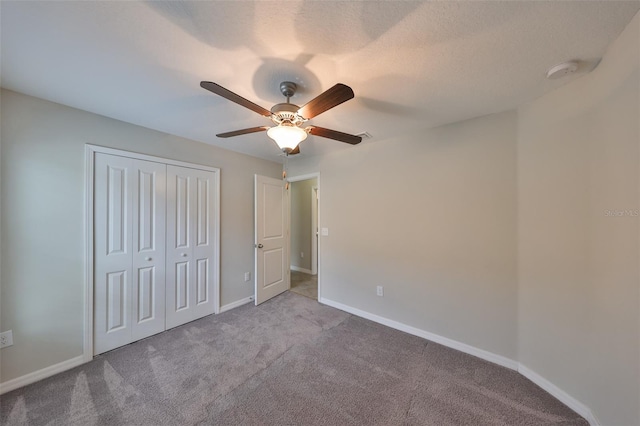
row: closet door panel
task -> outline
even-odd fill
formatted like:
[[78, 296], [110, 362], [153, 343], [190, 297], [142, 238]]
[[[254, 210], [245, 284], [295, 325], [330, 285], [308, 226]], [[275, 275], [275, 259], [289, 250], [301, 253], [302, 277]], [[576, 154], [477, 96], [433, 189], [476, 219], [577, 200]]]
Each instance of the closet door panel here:
[[213, 173], [194, 169], [192, 172], [195, 183], [195, 198], [194, 202], [195, 214], [195, 221], [193, 229], [194, 240], [193, 257], [195, 264], [195, 276], [194, 309], [196, 317], [206, 316], [214, 312], [212, 269], [211, 264], [215, 254], [215, 238], [214, 213], [215, 209], [213, 191], [215, 177]]
[[131, 338], [131, 312], [132, 308], [131, 293], [133, 249], [131, 226], [132, 221], [133, 181], [131, 181], [133, 161], [127, 158], [98, 153], [95, 158], [94, 168], [95, 172], [94, 186], [94, 307], [94, 352], [98, 354], [129, 343]]
[[167, 166], [167, 266], [168, 270], [167, 279], [167, 328], [174, 327], [210, 314], [214, 313], [213, 280], [212, 260], [215, 254], [214, 197], [215, 173], [177, 166]]
[[167, 251], [166, 255], [167, 263], [166, 328], [172, 328], [196, 319], [195, 313], [193, 313], [195, 282], [195, 265], [193, 259], [193, 251], [195, 212], [194, 204], [195, 200], [195, 181], [192, 175], [192, 169], [168, 165], [167, 170]]
[[132, 299], [132, 340], [135, 341], [163, 331], [165, 327], [165, 262], [166, 180], [166, 165], [149, 161], [133, 160], [136, 181], [133, 208], [133, 268], [135, 280], [133, 284]]

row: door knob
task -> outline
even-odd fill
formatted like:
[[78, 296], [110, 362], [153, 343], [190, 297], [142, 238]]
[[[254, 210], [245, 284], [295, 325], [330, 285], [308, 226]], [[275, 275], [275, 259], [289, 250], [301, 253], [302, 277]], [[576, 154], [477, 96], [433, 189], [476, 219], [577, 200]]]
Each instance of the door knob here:
[[187, 253], [182, 253], [181, 256], [183, 257], [187, 257]]
[[145, 259], [146, 261], [150, 261], [153, 259], [150, 257], [146, 257]]
[[259, 248], [263, 248], [263, 244], [257, 244], [257, 246], [255, 247]]

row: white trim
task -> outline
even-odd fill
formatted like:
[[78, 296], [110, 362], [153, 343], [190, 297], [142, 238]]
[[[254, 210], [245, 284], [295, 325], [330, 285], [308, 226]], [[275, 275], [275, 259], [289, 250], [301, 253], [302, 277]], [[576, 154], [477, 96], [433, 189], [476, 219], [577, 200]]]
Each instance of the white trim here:
[[216, 217], [213, 222], [215, 236], [214, 241], [214, 247], [215, 253], [213, 259], [214, 267], [216, 272], [213, 277], [214, 283], [214, 314], [220, 313], [221, 305], [220, 289], [221, 285], [221, 266], [220, 262], [221, 256], [220, 247], [221, 235], [220, 231], [221, 227], [220, 224], [221, 220], [220, 191], [220, 169], [214, 168], [213, 169], [216, 178], [214, 184], [215, 193], [214, 202], [214, 213]]
[[291, 265], [290, 268], [291, 270], [306, 273], [312, 275], [313, 275], [313, 272], [311, 270], [293, 265]]
[[187, 162], [161, 157], [144, 154], [132, 151], [129, 151], [89, 144], [84, 145], [94, 153], [97, 152], [130, 158], [154, 162], [159, 162], [164, 164], [190, 168], [194, 168], [200, 170], [204, 170], [219, 173], [220, 169], [215, 167], [194, 163]]
[[85, 269], [85, 284], [84, 293], [85, 299], [83, 333], [83, 356], [84, 362], [90, 361], [93, 357], [93, 292], [94, 288], [93, 281], [94, 272], [93, 251], [94, 244], [93, 231], [93, 226], [94, 208], [93, 204], [94, 194], [94, 157], [96, 152], [92, 146], [86, 144], [85, 149], [85, 221], [84, 225], [85, 233], [85, 257], [84, 261]]
[[387, 326], [440, 344], [460, 351], [516, 371], [518, 370], [518, 365], [517, 361], [454, 340], [423, 330], [392, 320], [337, 302], [324, 298], [318, 300], [322, 303], [355, 315]]
[[79, 356], [75, 357], [59, 363], [33, 372], [0, 384], [0, 395], [25, 386], [55, 375], [81, 365], [85, 363], [85, 358], [84, 354]]
[[253, 255], [254, 259], [253, 280], [253, 300], [257, 300], [258, 296], [257, 292], [258, 286], [258, 228], [258, 205], [258, 174], [254, 174], [253, 202], [254, 210], [253, 214], [254, 216], [253, 226], [254, 228], [254, 246]]
[[599, 426], [600, 424], [591, 409], [543, 377], [516, 361], [494, 353], [423, 330], [392, 320], [331, 300], [322, 297], [319, 302], [352, 314], [387, 326], [443, 345], [477, 357], [501, 366], [517, 371], [532, 382], [537, 385], [588, 421], [591, 426]]
[[221, 312], [220, 285], [220, 168], [175, 160], [128, 151], [89, 144], [85, 144], [85, 257], [84, 261], [85, 267], [85, 285], [84, 292], [85, 298], [83, 336], [83, 361], [87, 362], [93, 359], [93, 310], [94, 306], [93, 295], [93, 281], [94, 267], [93, 250], [94, 244], [93, 237], [94, 231], [93, 227], [94, 175], [94, 159], [96, 153], [101, 153], [148, 161], [213, 172], [215, 176], [214, 188], [216, 192], [214, 199], [214, 212], [215, 216], [214, 225], [216, 237], [214, 243], [214, 255], [213, 260], [216, 273], [213, 277], [214, 283], [214, 314]]
[[311, 230], [311, 274], [315, 276], [318, 272], [318, 249], [317, 251], [318, 243], [318, 199], [319, 195], [318, 186], [312, 187], [311, 196], [312, 197], [311, 208], [312, 223]]
[[219, 312], [220, 313], [222, 313], [228, 311], [246, 304], [252, 302], [254, 299], [253, 295], [225, 305], [220, 307]]
[[321, 177], [320, 176], [320, 172], [315, 172], [317, 173], [312, 173], [290, 177], [289, 176], [287, 180], [290, 182], [295, 182], [299, 181], [308, 180]]
[[518, 372], [550, 394], [564, 404], [587, 420], [591, 426], [598, 426], [600, 424], [595, 416], [589, 408], [546, 379], [522, 364], [519, 363]]

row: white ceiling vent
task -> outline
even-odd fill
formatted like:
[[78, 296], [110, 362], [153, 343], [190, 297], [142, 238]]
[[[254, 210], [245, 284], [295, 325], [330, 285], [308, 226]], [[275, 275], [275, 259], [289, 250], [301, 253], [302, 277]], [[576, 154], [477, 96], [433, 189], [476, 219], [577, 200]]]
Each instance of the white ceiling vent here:
[[371, 134], [365, 131], [366, 132], [361, 132], [356, 134], [356, 136], [360, 136], [363, 140], [372, 138]]
[[569, 62], [564, 62], [556, 65], [552, 67], [548, 70], [546, 75], [547, 79], [556, 79], [561, 78], [574, 73], [578, 70], [578, 61], [567, 61]]

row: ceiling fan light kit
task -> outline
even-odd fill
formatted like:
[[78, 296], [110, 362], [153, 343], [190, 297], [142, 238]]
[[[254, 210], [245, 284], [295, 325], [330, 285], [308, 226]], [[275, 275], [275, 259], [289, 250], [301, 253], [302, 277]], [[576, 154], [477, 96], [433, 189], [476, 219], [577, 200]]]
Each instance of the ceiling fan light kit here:
[[267, 135], [274, 140], [280, 149], [286, 152], [287, 150], [290, 152], [294, 150], [298, 145], [301, 142], [307, 138], [307, 132], [301, 128], [289, 123], [282, 123], [275, 127], [271, 127], [267, 132]]
[[227, 138], [266, 130], [268, 135], [287, 156], [300, 153], [299, 144], [306, 139], [308, 134], [319, 136], [355, 145], [361, 142], [362, 137], [316, 126], [301, 127], [308, 120], [354, 97], [353, 89], [343, 84], [336, 84], [303, 106], [299, 107], [289, 102], [290, 98], [294, 95], [297, 88], [296, 84], [292, 82], [281, 82], [280, 91], [287, 99], [286, 103], [280, 103], [273, 106], [270, 111], [244, 98], [213, 82], [201, 81], [201, 87], [253, 111], [263, 116], [271, 119], [276, 127], [261, 126], [217, 134], [216, 137]]

